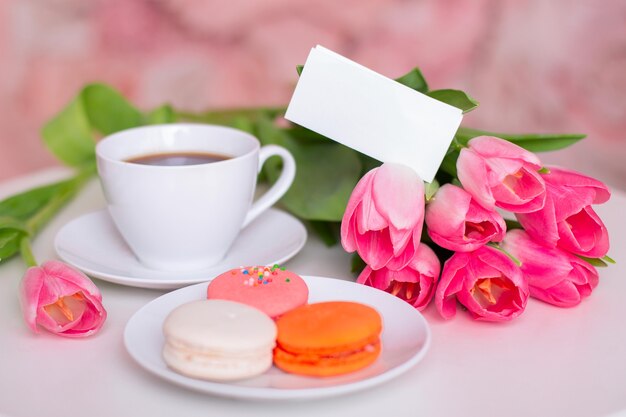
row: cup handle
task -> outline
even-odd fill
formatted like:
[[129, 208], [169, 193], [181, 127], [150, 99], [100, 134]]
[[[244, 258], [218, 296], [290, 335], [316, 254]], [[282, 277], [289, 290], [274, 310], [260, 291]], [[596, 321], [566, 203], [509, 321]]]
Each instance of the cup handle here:
[[263, 212], [275, 203], [287, 192], [295, 177], [296, 169], [295, 161], [291, 153], [285, 148], [275, 145], [268, 145], [261, 147], [259, 154], [259, 173], [266, 160], [272, 156], [277, 156], [281, 157], [283, 163], [281, 175], [271, 188], [253, 203], [245, 218], [242, 228], [246, 226]]

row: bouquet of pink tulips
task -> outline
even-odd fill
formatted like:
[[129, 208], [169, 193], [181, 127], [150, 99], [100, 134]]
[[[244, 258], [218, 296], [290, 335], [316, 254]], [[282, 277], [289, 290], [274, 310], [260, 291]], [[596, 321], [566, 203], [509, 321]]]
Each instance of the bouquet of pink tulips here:
[[506, 140], [487, 136], [480, 136], [472, 139], [456, 153], [456, 175], [441, 173], [442, 182], [425, 185], [413, 170], [397, 164], [384, 164], [363, 176], [353, 191], [341, 224], [342, 246], [349, 252], [356, 252], [366, 265], [358, 277], [358, 282], [386, 291], [405, 300], [421, 311], [434, 298], [439, 313], [446, 319], [455, 316], [458, 301], [476, 320], [505, 321], [516, 317], [524, 311], [529, 296], [562, 307], [575, 306], [598, 285], [598, 274], [594, 266], [612, 261], [607, 255], [609, 244], [607, 229], [591, 206], [606, 202], [610, 196], [609, 189], [602, 182], [567, 169], [543, 166], [536, 155]]

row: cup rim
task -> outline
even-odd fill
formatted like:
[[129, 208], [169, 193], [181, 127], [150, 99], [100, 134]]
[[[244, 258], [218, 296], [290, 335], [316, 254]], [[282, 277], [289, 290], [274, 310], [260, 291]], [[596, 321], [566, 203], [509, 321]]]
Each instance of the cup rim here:
[[[118, 131], [104, 137], [97, 142], [95, 149], [96, 158], [108, 163], [136, 169], [141, 169], [158, 170], [162, 169], [173, 170], [186, 170], [209, 166], [222, 166], [250, 156], [259, 151], [261, 145], [259, 139], [250, 133], [242, 130], [227, 126], [213, 124], [185, 122], [186, 123], [177, 123], [159, 124], [139, 126]], [[108, 156], [103, 154], [103, 148], [109, 140], [137, 131], [144, 130], [157, 130], [165, 127], [170, 127], [207, 128], [211, 130], [224, 130], [236, 133], [252, 141], [253, 145], [252, 149], [240, 155], [232, 156], [224, 160], [191, 165], [151, 165], [134, 163]]]

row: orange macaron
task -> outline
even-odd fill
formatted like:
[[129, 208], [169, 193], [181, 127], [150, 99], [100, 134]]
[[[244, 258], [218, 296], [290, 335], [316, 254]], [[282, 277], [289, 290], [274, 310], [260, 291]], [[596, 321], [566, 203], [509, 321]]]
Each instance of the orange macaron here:
[[277, 320], [277, 345], [274, 351], [274, 364], [284, 371], [296, 374], [314, 376], [331, 376], [353, 372], [372, 364], [380, 354], [381, 347], [380, 336], [382, 329], [382, 320], [378, 312], [372, 308], [360, 303], [340, 301], [333, 301], [304, 305], [286, 313]]

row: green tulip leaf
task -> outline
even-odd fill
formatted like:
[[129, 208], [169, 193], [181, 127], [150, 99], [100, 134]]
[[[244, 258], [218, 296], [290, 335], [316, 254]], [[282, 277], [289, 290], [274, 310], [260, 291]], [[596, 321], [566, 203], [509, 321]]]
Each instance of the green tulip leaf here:
[[95, 83], [86, 86], [81, 93], [87, 114], [92, 127], [101, 133], [107, 135], [126, 129], [139, 126], [143, 124], [143, 114], [133, 106], [118, 92], [111, 87], [104, 84]]
[[523, 229], [523, 226], [518, 221], [511, 219], [506, 219], [505, 217], [506, 230]]
[[22, 221], [26, 221], [34, 215], [59, 194], [64, 192], [74, 187], [75, 181], [71, 179], [39, 187], [14, 195], [0, 202], [0, 215], [3, 218], [10, 218]]
[[607, 255], [605, 255], [605, 256], [601, 258], [604, 262], [612, 264], [616, 264], [616, 261], [614, 259]]
[[444, 172], [448, 174], [453, 178], [457, 177], [457, 172], [456, 163], [458, 158], [460, 154], [460, 150], [450, 150], [444, 157], [440, 166], [439, 170]]
[[20, 247], [20, 240], [25, 234], [19, 230], [13, 229], [0, 229], [0, 263], [1, 263], [9, 259], [19, 251]]
[[[107, 135], [121, 130], [139, 126], [145, 123], [143, 114], [134, 107], [118, 92], [111, 87], [104, 84], [95, 83], [85, 86], [75, 98], [56, 116], [43, 126], [42, 135], [45, 144], [56, 157], [68, 166], [79, 167], [92, 163], [95, 159], [95, 144], [94, 131]], [[160, 107], [156, 113], [148, 115], [146, 123], [150, 123], [151, 118], [157, 120], [167, 117], [172, 120], [172, 115], [167, 116], [168, 110]]]
[[416, 67], [410, 71], [406, 74], [394, 80], [412, 89], [422, 93], [426, 93], [429, 91], [429, 87], [422, 73], [419, 68]]
[[591, 258], [580, 255], [577, 255], [579, 258], [587, 262], [593, 266], [596, 267], [606, 267], [609, 265], [601, 258]]
[[147, 113], [145, 117], [145, 121], [148, 125], [172, 123], [176, 121], [176, 116], [173, 109], [170, 104], [165, 104]]
[[430, 201], [433, 198], [440, 187], [439, 182], [435, 179], [430, 183], [425, 182], [425, 196], [426, 202]]
[[468, 94], [460, 90], [448, 89], [443, 89], [439, 90], [428, 91], [427, 95], [435, 99], [443, 102], [460, 109], [465, 113], [469, 112], [477, 107], [479, 103], [475, 99], [471, 98]]
[[61, 161], [67, 165], [76, 167], [84, 165], [95, 159], [95, 143], [92, 134], [91, 126], [85, 109], [82, 94], [74, 99], [56, 116], [44, 125], [41, 133], [45, 144], [52, 153]]
[[562, 149], [572, 145], [585, 138], [586, 134], [516, 134], [498, 133], [475, 129], [461, 127], [457, 132], [456, 136], [460, 143], [465, 145], [473, 138], [479, 136], [494, 136], [506, 140], [532, 152], [548, 152]]
[[[281, 200], [281, 204], [291, 212], [302, 219], [324, 221], [340, 221], [352, 191], [360, 177], [361, 169], [361, 163], [356, 152], [342, 145], [332, 142], [314, 143], [316, 142], [303, 143], [293, 138], [284, 131], [274, 125], [271, 120], [264, 119], [259, 121], [257, 128], [257, 135], [263, 144], [274, 144], [282, 146], [288, 149], [294, 157], [296, 162], [296, 176], [294, 182], [289, 190]], [[272, 182], [276, 180], [280, 174], [280, 165], [278, 160], [274, 158], [265, 163], [264, 170], [268, 179]]]
[[25, 233], [27, 232], [27, 228], [26, 224], [22, 221], [18, 219], [12, 217], [4, 216], [0, 216], [0, 230], [5, 230], [9, 229], [14, 230], [21, 231]]

